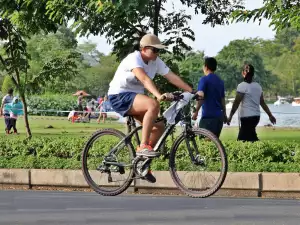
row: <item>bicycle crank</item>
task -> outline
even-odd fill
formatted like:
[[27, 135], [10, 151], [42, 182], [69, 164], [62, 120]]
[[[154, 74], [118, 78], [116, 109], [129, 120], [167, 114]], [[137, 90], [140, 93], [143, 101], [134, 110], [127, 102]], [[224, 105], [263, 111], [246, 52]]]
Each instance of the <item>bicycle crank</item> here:
[[143, 177], [147, 175], [149, 171], [150, 167], [150, 166], [152, 159], [143, 157], [141, 156], [134, 158], [133, 166], [135, 173], [140, 176]]

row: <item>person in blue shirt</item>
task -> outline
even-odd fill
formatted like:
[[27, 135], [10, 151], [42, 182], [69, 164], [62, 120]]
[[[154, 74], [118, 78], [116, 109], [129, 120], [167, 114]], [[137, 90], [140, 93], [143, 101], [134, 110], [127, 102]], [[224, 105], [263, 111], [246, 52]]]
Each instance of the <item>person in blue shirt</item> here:
[[201, 78], [198, 84], [198, 94], [204, 98], [204, 99], [197, 102], [196, 108], [191, 119], [195, 120], [197, 119], [199, 111], [202, 105], [202, 114], [199, 125], [200, 128], [203, 128], [208, 130], [215, 134], [219, 138], [221, 131], [223, 127], [223, 123], [227, 123], [227, 118], [225, 104], [225, 91], [224, 82], [220, 78], [215, 72], [217, 68], [217, 62], [215, 58], [211, 57], [207, 57], [204, 62], [203, 71], [205, 76]]

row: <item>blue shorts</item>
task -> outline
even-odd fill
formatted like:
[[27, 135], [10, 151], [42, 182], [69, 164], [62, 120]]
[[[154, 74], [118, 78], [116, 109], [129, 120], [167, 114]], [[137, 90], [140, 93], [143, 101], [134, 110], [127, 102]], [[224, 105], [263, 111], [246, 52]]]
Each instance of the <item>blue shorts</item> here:
[[135, 97], [137, 94], [138, 93], [130, 92], [124, 92], [122, 93], [111, 95], [108, 96], [108, 100], [109, 100], [114, 111], [115, 111], [124, 117], [127, 116], [128, 116], [127, 113], [131, 108], [134, 101]]

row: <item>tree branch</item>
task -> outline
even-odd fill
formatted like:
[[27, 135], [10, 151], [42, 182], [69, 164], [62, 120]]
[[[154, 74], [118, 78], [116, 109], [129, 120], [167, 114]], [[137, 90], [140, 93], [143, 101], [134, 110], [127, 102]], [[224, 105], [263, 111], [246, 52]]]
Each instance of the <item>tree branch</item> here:
[[4, 60], [0, 54], [0, 60], [3, 65], [5, 70], [8, 71], [6, 65], [5, 61]]

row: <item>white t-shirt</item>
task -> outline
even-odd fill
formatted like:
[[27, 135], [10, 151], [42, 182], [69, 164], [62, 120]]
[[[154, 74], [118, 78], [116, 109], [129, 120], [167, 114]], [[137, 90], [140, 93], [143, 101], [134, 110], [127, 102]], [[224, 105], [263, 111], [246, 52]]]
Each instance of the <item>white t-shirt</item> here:
[[260, 85], [256, 82], [246, 83], [248, 82], [243, 82], [239, 84], [237, 88], [237, 92], [243, 93], [244, 97], [240, 105], [239, 110], [239, 116], [241, 117], [260, 116], [260, 98], [262, 94], [262, 89]]
[[8, 94], [4, 96], [2, 100], [3, 114], [9, 114], [9, 111], [5, 110], [4, 109], [4, 105], [12, 102], [13, 100], [13, 96], [11, 96]]
[[155, 61], [149, 61], [147, 65], [143, 60], [139, 51], [134, 51], [136, 52], [131, 53], [125, 58], [121, 62], [115, 74], [113, 79], [110, 83], [110, 86], [108, 91], [108, 95], [114, 94], [118, 94], [124, 92], [131, 92], [143, 94], [144, 92], [144, 86], [133, 73], [132, 70], [135, 68], [143, 68], [148, 76], [152, 79], [157, 75], [155, 74], [166, 75], [170, 70], [162, 60], [158, 56]]

